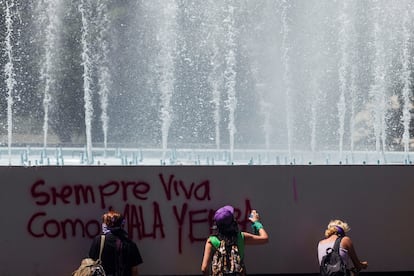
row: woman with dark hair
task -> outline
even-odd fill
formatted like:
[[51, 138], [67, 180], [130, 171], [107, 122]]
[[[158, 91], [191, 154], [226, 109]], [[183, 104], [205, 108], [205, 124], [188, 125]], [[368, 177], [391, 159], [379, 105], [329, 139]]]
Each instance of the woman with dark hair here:
[[240, 257], [239, 262], [240, 266], [235, 268], [233, 266], [229, 271], [234, 275], [245, 275], [244, 258], [244, 245], [249, 245], [264, 244], [268, 242], [268, 235], [260, 222], [260, 218], [257, 211], [253, 210], [249, 218], [252, 223], [252, 227], [254, 234], [240, 231], [238, 227], [238, 224], [234, 217], [234, 207], [227, 205], [215, 211], [214, 220], [216, 228], [216, 233], [208, 238], [205, 245], [204, 253], [201, 268], [203, 275], [209, 275], [210, 267], [212, 264], [212, 275], [222, 275], [223, 271], [216, 271], [219, 269], [218, 265], [212, 262], [214, 253], [219, 250], [221, 245], [225, 246], [227, 254], [233, 251], [231, 248], [235, 247]]
[[111, 210], [102, 216], [102, 234], [95, 237], [90, 248], [89, 257], [95, 260], [99, 258], [100, 245], [101, 241], [101, 235], [105, 236], [103, 249], [101, 258], [101, 262], [107, 276], [138, 276], [138, 266], [143, 262], [137, 246], [133, 241], [129, 239], [127, 233], [124, 229], [125, 221], [124, 217], [116, 211]]

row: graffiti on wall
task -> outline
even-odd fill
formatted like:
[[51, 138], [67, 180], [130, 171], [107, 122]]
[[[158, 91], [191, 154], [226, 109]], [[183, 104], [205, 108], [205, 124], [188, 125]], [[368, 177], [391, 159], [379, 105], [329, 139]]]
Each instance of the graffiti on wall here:
[[[127, 222], [127, 230], [131, 239], [165, 239], [167, 234], [165, 220], [167, 212], [165, 205], [169, 207], [168, 215], [172, 214], [178, 231], [178, 237], [174, 237], [178, 242], [178, 252], [182, 253], [182, 246], [186, 239], [191, 243], [205, 241], [205, 233], [200, 233], [199, 229], [211, 229], [213, 222], [214, 209], [203, 208], [203, 203], [212, 201], [213, 197], [210, 180], [194, 181], [187, 183], [173, 174], [165, 175], [160, 173], [154, 182], [142, 181], [111, 180], [99, 185], [81, 184], [67, 184], [63, 185], [50, 183], [43, 179], [36, 180], [30, 187], [30, 196], [34, 204], [41, 209], [36, 211], [28, 218], [27, 227], [28, 234], [34, 238], [53, 239], [67, 239], [73, 237], [81, 237], [92, 238], [101, 232], [101, 222], [95, 218], [85, 220], [83, 217], [76, 217], [76, 208], [83, 206], [91, 207], [96, 206], [103, 210], [111, 208], [110, 202], [116, 202], [123, 205], [123, 213]], [[245, 197], [243, 207], [235, 206], [235, 215], [242, 230], [246, 230], [249, 221], [248, 216], [252, 210], [250, 199]], [[69, 211], [70, 217], [56, 219], [48, 212], [58, 207]]]

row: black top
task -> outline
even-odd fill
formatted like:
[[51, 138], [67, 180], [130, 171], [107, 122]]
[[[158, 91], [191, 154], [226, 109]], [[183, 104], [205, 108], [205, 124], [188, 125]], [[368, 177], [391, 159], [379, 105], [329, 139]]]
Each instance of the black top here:
[[[137, 246], [133, 241], [128, 238], [125, 231], [119, 228], [117, 229], [111, 229], [111, 232], [105, 235], [105, 241], [101, 259], [102, 265], [107, 275], [131, 276], [131, 268], [142, 263], [143, 261]], [[89, 257], [95, 260], [99, 258], [101, 235], [94, 237], [89, 253]]]

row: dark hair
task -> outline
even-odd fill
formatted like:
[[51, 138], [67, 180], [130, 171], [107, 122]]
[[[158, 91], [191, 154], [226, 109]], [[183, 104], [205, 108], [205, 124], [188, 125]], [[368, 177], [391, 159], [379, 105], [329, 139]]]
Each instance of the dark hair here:
[[216, 223], [216, 236], [217, 236], [219, 240], [224, 240], [227, 246], [237, 245], [238, 236], [239, 230], [237, 221], [233, 220], [230, 224], [226, 225], [217, 225]]

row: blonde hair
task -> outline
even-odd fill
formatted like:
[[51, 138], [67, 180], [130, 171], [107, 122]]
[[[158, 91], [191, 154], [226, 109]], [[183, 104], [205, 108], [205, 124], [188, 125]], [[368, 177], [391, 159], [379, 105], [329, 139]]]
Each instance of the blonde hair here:
[[[338, 235], [343, 235], [351, 229], [347, 223], [341, 220], [335, 219], [337, 220], [331, 220], [328, 225], [326, 230], [325, 231], [325, 237], [327, 238], [335, 234]], [[342, 229], [343, 231], [343, 233], [341, 233], [341, 231], [338, 227]]]

